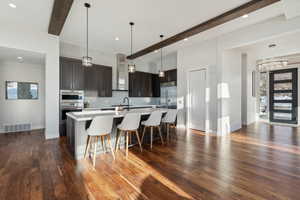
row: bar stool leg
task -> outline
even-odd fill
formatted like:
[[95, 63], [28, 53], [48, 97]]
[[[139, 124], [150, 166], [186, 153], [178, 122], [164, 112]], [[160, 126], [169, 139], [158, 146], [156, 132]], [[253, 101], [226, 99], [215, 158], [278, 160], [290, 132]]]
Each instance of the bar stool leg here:
[[115, 148], [115, 152], [117, 152], [119, 147], [118, 148], [119, 144], [120, 136], [122, 131], [118, 132], [120, 131], [117, 131], [116, 141]]
[[144, 126], [143, 132], [142, 136], [141, 143], [143, 143], [143, 141], [146, 129], [146, 126]]
[[169, 130], [170, 128], [168, 123], [166, 124], [167, 128], [167, 140], [169, 143], [170, 139], [170, 135], [169, 131], [171, 130]]
[[114, 161], [115, 159], [115, 157], [113, 149], [111, 142], [111, 138], [109, 134], [107, 137], [109, 144], [111, 152], [113, 156]]
[[95, 136], [94, 145], [94, 149], [93, 162], [93, 167], [95, 168], [96, 159], [97, 147], [97, 140], [98, 136]]
[[125, 135], [126, 133], [126, 158], [128, 158], [128, 146], [129, 140], [128, 131], [126, 131]]
[[164, 144], [164, 143], [161, 131], [160, 126], [157, 126], [161, 140], [162, 144]]
[[151, 131], [150, 138], [151, 136], [150, 140], [151, 138], [150, 145], [151, 150], [152, 150], [153, 136], [153, 127], [151, 127]]
[[87, 138], [87, 142], [85, 151], [84, 158], [86, 158], [87, 152], [89, 149], [90, 148], [91, 136], [88, 135]]
[[99, 140], [100, 139], [101, 139], [101, 143], [103, 151], [103, 152], [107, 152], [106, 151], [104, 144], [104, 140], [103, 136], [100, 136]]
[[143, 149], [142, 148], [141, 142], [139, 136], [138, 131], [136, 129], [135, 133], [140, 147], [141, 153]]

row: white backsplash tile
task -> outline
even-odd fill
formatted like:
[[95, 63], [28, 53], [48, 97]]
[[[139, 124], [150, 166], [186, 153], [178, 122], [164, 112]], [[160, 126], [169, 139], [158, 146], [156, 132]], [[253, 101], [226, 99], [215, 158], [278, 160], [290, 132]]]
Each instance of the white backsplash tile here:
[[[118, 105], [123, 104], [123, 99], [124, 97], [128, 97], [128, 92], [118, 91], [113, 91], [113, 96], [111, 97], [97, 97], [97, 94], [98, 93], [89, 91], [85, 93], [85, 102], [88, 102], [90, 108], [96, 108], [109, 107], [113, 105]], [[159, 105], [160, 103], [161, 98], [150, 98], [152, 97], [138, 98], [130, 97], [130, 104], [133, 105]]]

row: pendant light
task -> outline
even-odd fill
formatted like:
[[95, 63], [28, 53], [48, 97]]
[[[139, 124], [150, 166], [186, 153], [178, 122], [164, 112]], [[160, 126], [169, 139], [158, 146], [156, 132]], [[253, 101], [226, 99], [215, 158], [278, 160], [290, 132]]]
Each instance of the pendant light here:
[[[163, 78], [164, 76], [165, 78], [165, 72], [163, 70], [163, 56], [162, 47], [161, 50], [161, 67], [159, 71], [159, 77]], [[162, 41], [164, 36], [162, 35], [160, 35], [161, 41]]]
[[89, 20], [88, 15], [89, 17], [88, 11], [91, 6], [89, 3], [85, 3], [84, 5], [86, 8], [86, 12], [87, 10], [86, 15], [86, 56], [83, 56], [82, 61], [82, 65], [87, 67], [91, 67], [93, 65], [92, 63], [92, 59], [93, 58], [89, 57], [88, 51], [89, 45], [88, 47], [89, 43], [89, 34], [88, 30], [89, 26], [88, 22]]
[[[136, 71], [136, 67], [134, 63], [132, 62], [134, 61], [130, 61], [130, 63], [128, 65], [128, 72], [130, 73], [134, 73]], [[133, 33], [133, 29], [134, 23], [132, 22], [129, 23], [131, 27], [131, 56], [133, 52], [133, 48], [132, 39], [133, 41], [132, 37]]]

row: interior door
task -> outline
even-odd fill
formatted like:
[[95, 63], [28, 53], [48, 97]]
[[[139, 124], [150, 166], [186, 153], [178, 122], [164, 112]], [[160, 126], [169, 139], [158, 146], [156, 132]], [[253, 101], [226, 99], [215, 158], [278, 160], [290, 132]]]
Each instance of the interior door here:
[[188, 107], [189, 111], [189, 115], [188, 119], [189, 127], [190, 128], [198, 130], [205, 131], [206, 109], [205, 97], [206, 93], [206, 70], [205, 69], [201, 70], [189, 71], [189, 103]]
[[288, 69], [272, 71], [270, 73], [270, 112], [270, 121], [273, 122], [286, 123], [293, 124], [297, 124], [298, 113], [297, 109], [298, 103], [298, 91], [297, 87], [298, 81], [298, 75], [297, 68], [292, 69]]

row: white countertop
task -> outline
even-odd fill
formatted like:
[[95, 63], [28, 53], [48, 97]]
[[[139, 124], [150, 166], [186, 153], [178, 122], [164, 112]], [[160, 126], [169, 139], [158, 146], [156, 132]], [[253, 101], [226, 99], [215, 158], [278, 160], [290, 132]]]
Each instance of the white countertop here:
[[98, 116], [109, 115], [113, 115], [115, 119], [116, 118], [120, 118], [123, 117], [128, 113], [139, 113], [142, 115], [148, 115], [152, 112], [156, 110], [160, 110], [165, 113], [166, 113], [168, 109], [156, 108], [147, 108], [145, 109], [133, 109], [129, 111], [128, 110], [122, 111], [109, 111], [93, 110], [87, 111], [87, 110], [80, 112], [73, 112], [67, 113], [67, 116], [77, 121], [86, 121], [91, 120], [95, 117]]
[[[134, 109], [135, 108], [153, 108], [163, 106], [165, 105], [130, 105], [129, 107]], [[84, 108], [84, 110], [94, 110], [109, 109], [113, 109], [117, 106], [109, 106], [107, 107], [103, 107], [99, 108], [95, 107], [94, 108], [92, 107], [88, 108]], [[126, 107], [128, 105], [121, 105], [121, 107], [124, 106]]]

